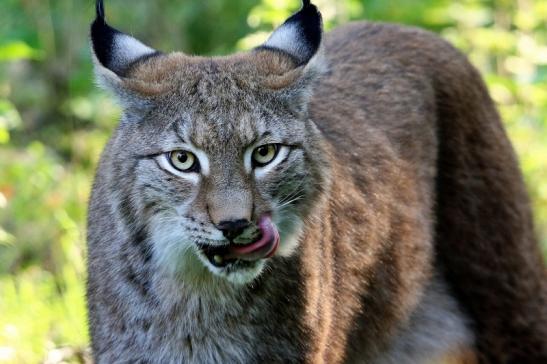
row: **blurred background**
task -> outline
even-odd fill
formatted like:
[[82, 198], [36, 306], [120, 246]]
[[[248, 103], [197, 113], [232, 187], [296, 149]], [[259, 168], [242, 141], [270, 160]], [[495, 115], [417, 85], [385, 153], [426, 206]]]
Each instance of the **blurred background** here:
[[[85, 267], [85, 222], [87, 201], [94, 170], [101, 150], [117, 121], [120, 111], [110, 96], [94, 87], [88, 40], [88, 26], [94, 15], [93, 0], [1, 0], [0, 5], [0, 363], [34, 363], [83, 362], [88, 341], [84, 297]], [[436, 0], [404, 1], [370, 0], [314, 0], [324, 15], [326, 29], [355, 19], [394, 22], [423, 27], [441, 35], [469, 56], [474, 65], [480, 69], [501, 112], [508, 132], [518, 153], [535, 210], [537, 232], [543, 251], [547, 250], [547, 0], [468, 0], [458, 1]], [[187, 53], [217, 55], [250, 48], [261, 43], [272, 29], [299, 7], [299, 0], [154, 0], [106, 0], [107, 16], [111, 24], [160, 50], [183, 50]]]

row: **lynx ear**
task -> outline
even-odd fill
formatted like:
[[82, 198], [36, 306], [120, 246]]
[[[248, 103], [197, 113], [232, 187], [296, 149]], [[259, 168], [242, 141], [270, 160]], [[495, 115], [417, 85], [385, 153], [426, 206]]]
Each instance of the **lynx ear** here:
[[307, 64], [318, 51], [321, 43], [322, 33], [322, 18], [316, 6], [311, 4], [310, 0], [303, 0], [303, 6], [301, 10], [290, 17], [279, 27], [274, 31], [266, 42], [258, 48], [279, 50], [291, 56], [296, 62], [298, 66]]
[[269, 50], [279, 52], [290, 57], [293, 61], [295, 68], [280, 76], [275, 74], [270, 77], [282, 100], [287, 103], [289, 107], [299, 114], [304, 115], [307, 111], [307, 107], [317, 80], [328, 71], [328, 66], [323, 56], [323, 50], [321, 46], [322, 32], [322, 18], [317, 8], [308, 0], [304, 0], [302, 9], [286, 20], [284, 24], [277, 28], [265, 43], [256, 50]]
[[159, 52], [147, 46], [138, 40], [111, 27], [106, 22], [104, 12], [103, 0], [96, 0], [96, 18], [91, 26], [91, 39], [96, 68], [96, 75], [100, 83], [105, 84], [108, 88], [116, 87], [119, 83], [120, 79], [132, 65], [141, 60], [159, 54]]

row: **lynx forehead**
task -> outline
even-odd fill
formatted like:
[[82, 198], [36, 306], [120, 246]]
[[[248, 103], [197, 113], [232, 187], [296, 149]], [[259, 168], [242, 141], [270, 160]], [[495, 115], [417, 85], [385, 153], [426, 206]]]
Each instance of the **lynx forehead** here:
[[88, 306], [93, 352], [96, 363], [381, 363], [471, 362], [478, 358], [499, 362], [534, 362], [545, 347], [545, 272], [533, 233], [526, 195], [513, 154], [494, 107], [478, 74], [462, 55], [439, 38], [417, 29], [359, 22], [341, 27], [322, 38], [321, 15], [309, 0], [257, 49], [225, 57], [203, 57], [161, 52], [107, 25], [102, 0], [98, 0], [91, 35], [96, 75], [100, 84], [114, 93], [123, 109], [122, 119], [101, 157], [90, 201], [88, 227]]

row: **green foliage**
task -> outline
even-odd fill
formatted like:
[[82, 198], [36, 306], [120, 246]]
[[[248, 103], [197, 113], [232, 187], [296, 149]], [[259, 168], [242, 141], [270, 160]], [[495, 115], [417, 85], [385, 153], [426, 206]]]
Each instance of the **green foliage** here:
[[32, 48], [27, 44], [21, 41], [14, 41], [1, 45], [0, 46], [0, 61], [8, 61], [28, 59], [33, 59], [38, 60], [42, 58], [42, 53], [38, 50]]
[[[36, 363], [47, 357], [49, 362], [82, 361], [82, 349], [88, 344], [84, 300], [85, 214], [91, 179], [100, 152], [120, 113], [110, 97], [93, 86], [87, 25], [93, 17], [93, 1], [73, 0], [42, 1], [36, 0], [5, 0], [0, 3], [0, 313], [0, 363]], [[370, 0], [315, 0], [322, 11], [327, 29], [350, 20], [362, 19], [396, 22], [424, 27], [440, 34], [466, 53], [482, 73], [499, 108], [519, 157], [534, 206], [538, 235], [547, 254], [547, 46], [547, 2], [539, 0], [514, 1], [442, 0], [398, 1]], [[182, 49], [188, 53], [223, 54], [257, 45], [299, 5], [299, 0], [186, 1], [180, 0], [132, 1], [130, 6], [120, 0], [111, 0], [106, 3], [109, 22], [160, 50]], [[58, 350], [68, 345], [71, 350]]]
[[[83, 351], [88, 342], [86, 324], [86, 314], [82, 286], [82, 271], [78, 272], [71, 263], [66, 263], [62, 270], [55, 275], [37, 266], [26, 270], [14, 277], [6, 276], [0, 276], [0, 292], [2, 292], [0, 324], [0, 362], [27, 363], [38, 363], [44, 359], [44, 350], [52, 350], [61, 345], [70, 345], [77, 348], [76, 353]], [[62, 287], [58, 284], [62, 280]], [[81, 262], [81, 257], [77, 258]]]

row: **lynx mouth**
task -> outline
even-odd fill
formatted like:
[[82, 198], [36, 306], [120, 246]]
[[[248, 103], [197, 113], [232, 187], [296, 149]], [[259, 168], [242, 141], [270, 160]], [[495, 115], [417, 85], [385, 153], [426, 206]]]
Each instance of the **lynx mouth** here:
[[269, 258], [274, 255], [279, 245], [279, 234], [269, 215], [265, 215], [260, 218], [258, 225], [260, 232], [259, 238], [252, 242], [245, 244], [239, 244], [231, 242], [227, 244], [219, 246], [200, 244], [197, 245], [203, 254], [212, 265], [218, 268], [224, 268], [233, 265], [243, 266], [250, 265], [259, 260]]

